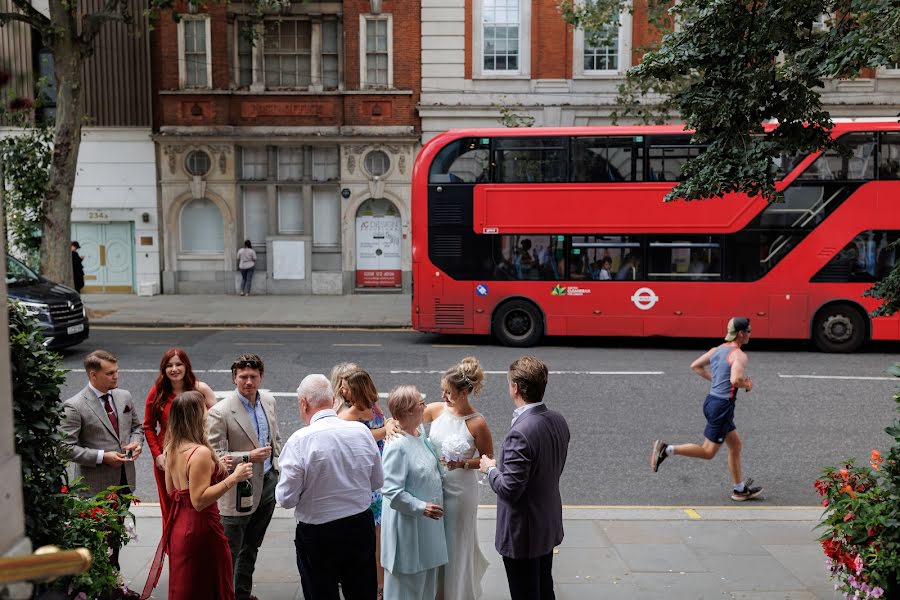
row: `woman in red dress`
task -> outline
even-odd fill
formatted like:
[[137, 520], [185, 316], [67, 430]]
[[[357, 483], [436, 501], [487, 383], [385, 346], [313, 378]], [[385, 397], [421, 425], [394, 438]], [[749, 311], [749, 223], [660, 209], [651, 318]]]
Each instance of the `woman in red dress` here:
[[207, 409], [216, 403], [215, 395], [208, 385], [197, 380], [188, 357], [182, 349], [172, 347], [163, 356], [160, 363], [159, 374], [146, 399], [143, 429], [154, 463], [154, 471], [163, 520], [166, 523], [170, 506], [165, 484], [165, 462], [163, 454], [164, 439], [170, 407], [175, 396], [185, 391], [197, 391], [202, 392]]
[[252, 478], [252, 463], [240, 463], [230, 475], [209, 444], [206, 431], [206, 408], [203, 394], [195, 390], [179, 394], [171, 403], [165, 446], [165, 477], [171, 505], [168, 519], [142, 595], [146, 600], [158, 582], [165, 554], [170, 555], [168, 600], [231, 600], [235, 598], [231, 555], [219, 514], [217, 500], [236, 484]]

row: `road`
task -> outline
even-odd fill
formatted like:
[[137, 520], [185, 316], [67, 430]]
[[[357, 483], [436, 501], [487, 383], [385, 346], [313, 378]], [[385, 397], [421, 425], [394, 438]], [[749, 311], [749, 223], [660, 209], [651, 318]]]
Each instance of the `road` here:
[[[704, 506], [730, 504], [725, 451], [709, 462], [677, 457], [667, 461], [656, 475], [649, 470], [649, 450], [655, 437], [676, 443], [702, 440], [704, 422], [701, 406], [709, 385], [688, 370], [691, 361], [717, 341], [651, 339], [637, 340], [591, 340], [549, 339], [547, 345], [528, 350], [552, 369], [545, 400], [567, 417], [573, 435], [562, 483], [563, 500], [566, 505], [633, 505]], [[440, 397], [440, 373], [466, 355], [478, 356], [488, 374], [484, 388], [473, 404], [486, 416], [498, 449], [514, 407], [508, 397], [505, 374], [510, 363], [525, 352], [495, 345], [487, 338], [433, 336], [410, 331], [213, 329], [94, 329], [88, 343], [64, 353], [64, 366], [69, 369], [62, 397], [75, 395], [86, 383], [80, 358], [92, 348], [103, 348], [119, 356], [120, 387], [131, 391], [141, 408], [165, 350], [175, 345], [185, 349], [200, 377], [219, 393], [232, 389], [229, 366], [243, 352], [257, 352], [267, 363], [263, 386], [277, 395], [279, 427], [285, 439], [301, 425], [293, 392], [304, 375], [328, 372], [336, 362], [353, 361], [368, 369], [381, 393], [403, 383], [416, 384], [432, 402]], [[890, 439], [883, 430], [895, 416], [892, 395], [900, 381], [884, 372], [897, 360], [896, 345], [875, 345], [855, 355], [830, 355], [810, 351], [801, 343], [752, 342], [747, 348], [755, 391], [739, 395], [735, 421], [744, 440], [744, 473], [766, 488], [764, 506], [814, 505], [820, 500], [811, 487], [821, 468], [852, 456], [867, 460], [871, 448], [887, 449]], [[157, 500], [147, 448], [138, 461], [138, 496], [145, 501]], [[481, 502], [494, 504], [493, 494], [484, 487]]]

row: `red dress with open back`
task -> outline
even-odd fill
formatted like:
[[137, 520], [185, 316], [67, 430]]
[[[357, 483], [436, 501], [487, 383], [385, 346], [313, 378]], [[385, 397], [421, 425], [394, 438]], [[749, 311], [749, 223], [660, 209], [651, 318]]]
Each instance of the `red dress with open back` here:
[[174, 394], [170, 394], [165, 400], [161, 414], [157, 414], [152, 405], [156, 396], [156, 385], [150, 389], [145, 402], [145, 412], [143, 426], [146, 440], [150, 450], [153, 461], [153, 469], [157, 487], [163, 523], [167, 523], [169, 512], [171, 508], [171, 500], [166, 491], [165, 472], [156, 466], [156, 458], [163, 453], [164, 445], [164, 437]]
[[[189, 489], [176, 489], [170, 494], [171, 510], [141, 598], [147, 599], [158, 582], [161, 572], [165, 554], [169, 554], [169, 600], [234, 600], [232, 557], [220, 518], [217, 503], [212, 504], [202, 511], [197, 511], [191, 503]], [[222, 469], [217, 469], [211, 477], [210, 486], [221, 482], [225, 475]], [[186, 465], [192, 459], [196, 446], [189, 455]]]

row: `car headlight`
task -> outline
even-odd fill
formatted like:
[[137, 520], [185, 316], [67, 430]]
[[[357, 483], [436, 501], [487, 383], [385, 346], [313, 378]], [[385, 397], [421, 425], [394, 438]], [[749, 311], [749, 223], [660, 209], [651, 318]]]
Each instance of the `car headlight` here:
[[20, 305], [25, 309], [25, 311], [28, 316], [37, 316], [41, 314], [45, 314], [49, 313], [49, 305], [45, 303], [23, 301], [19, 301]]

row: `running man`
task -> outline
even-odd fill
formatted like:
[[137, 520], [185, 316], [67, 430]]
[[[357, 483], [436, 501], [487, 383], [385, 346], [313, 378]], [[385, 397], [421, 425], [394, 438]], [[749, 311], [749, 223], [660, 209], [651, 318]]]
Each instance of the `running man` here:
[[711, 382], [710, 392], [704, 403], [703, 410], [707, 423], [704, 433], [705, 438], [702, 445], [695, 444], [669, 445], [659, 439], [654, 442], [651, 458], [651, 468], [655, 473], [666, 458], [673, 455], [680, 455], [708, 460], [716, 456], [723, 442], [728, 446], [728, 465], [733, 481], [732, 501], [743, 501], [758, 497], [763, 491], [761, 487], [754, 487], [752, 479], [742, 480], [740, 456], [742, 443], [734, 422], [735, 399], [738, 389], [752, 390], [753, 384], [749, 376], [744, 374], [749, 360], [742, 348], [749, 340], [751, 334], [750, 319], [743, 317], [734, 317], [729, 322], [724, 344], [711, 349], [693, 362], [690, 367], [697, 375]]

